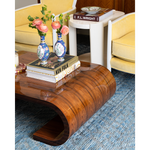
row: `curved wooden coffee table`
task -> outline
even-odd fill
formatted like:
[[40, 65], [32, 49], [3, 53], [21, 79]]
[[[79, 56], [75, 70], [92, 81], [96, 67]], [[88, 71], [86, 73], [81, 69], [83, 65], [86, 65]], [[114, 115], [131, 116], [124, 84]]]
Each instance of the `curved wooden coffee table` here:
[[[16, 98], [21, 98], [27, 100], [31, 100], [42, 104], [51, 107], [55, 111], [56, 111], [58, 115], [39, 130], [33, 134], [33, 139], [52, 145], [58, 145], [62, 144], [82, 126], [96, 111], [104, 105], [104, 103], [112, 97], [115, 92], [116, 88], [116, 83], [114, 78], [110, 71], [104, 67], [99, 65], [82, 62], [81, 67], [76, 70], [68, 76], [56, 84], [44, 81], [34, 79], [26, 77], [26, 73], [21, 73], [16, 76], [15, 87]], [[27, 64], [37, 58], [36, 53], [24, 52], [20, 52], [19, 55], [20, 62]]]

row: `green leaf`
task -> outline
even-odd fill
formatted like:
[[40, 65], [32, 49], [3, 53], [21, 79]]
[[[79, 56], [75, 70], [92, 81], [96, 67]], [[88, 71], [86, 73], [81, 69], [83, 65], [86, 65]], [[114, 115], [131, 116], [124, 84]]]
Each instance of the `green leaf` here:
[[45, 25], [47, 20], [46, 19], [43, 20], [44, 22]]
[[35, 19], [29, 15], [28, 18], [29, 21], [33, 21]]
[[38, 34], [41, 36], [46, 36], [46, 33], [42, 32], [37, 29], [38, 30]]
[[40, 18], [36, 16], [35, 19], [39, 19]]
[[36, 28], [36, 26], [32, 26], [32, 23], [29, 23], [29, 27], [34, 28]]
[[61, 15], [59, 18], [59, 20], [62, 20], [63, 19]]
[[63, 25], [63, 20], [60, 20], [60, 24]]
[[42, 17], [41, 20], [44, 20], [44, 17]]
[[51, 11], [48, 11], [48, 13], [51, 13]]
[[29, 27], [32, 27], [32, 23], [29, 23]]
[[45, 15], [45, 11], [43, 10], [40, 12], [44, 15]]
[[46, 7], [42, 7], [42, 11], [46, 11], [48, 9]]

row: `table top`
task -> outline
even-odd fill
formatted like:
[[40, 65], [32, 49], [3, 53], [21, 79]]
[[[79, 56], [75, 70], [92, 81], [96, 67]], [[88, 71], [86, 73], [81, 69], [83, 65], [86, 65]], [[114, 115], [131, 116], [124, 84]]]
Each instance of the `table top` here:
[[[81, 74], [81, 72], [85, 72], [101, 66], [99, 65], [94, 64], [86, 62], [81, 62], [81, 67], [80, 67], [61, 80], [56, 83], [53, 83], [41, 80], [30, 78], [26, 76], [26, 72], [20, 73], [15, 77], [15, 90], [16, 94], [22, 95], [24, 96], [28, 96], [34, 98], [38, 98], [47, 93], [48, 95], [49, 91], [58, 92], [59, 92], [59, 90], [63, 89], [66, 83], [67, 82], [71, 80], [75, 76], [79, 74], [80, 76]], [[37, 59], [37, 54], [32, 52], [30, 52], [20, 51], [19, 53], [18, 51], [19, 57], [19, 62], [22, 63], [28, 64], [29, 63], [36, 59]], [[45, 96], [44, 99], [46, 98]], [[30, 92], [31, 91], [33, 92]]]
[[113, 15], [110, 16], [103, 20], [99, 22], [91, 21], [87, 21], [77, 20], [73, 19], [73, 14], [70, 15], [69, 25], [75, 28], [85, 29], [89, 29], [91, 24], [98, 24], [103, 23], [104, 27], [105, 26], [107, 25], [109, 20], [113, 21], [114, 20], [118, 18], [119, 17], [123, 16], [125, 13], [121, 11], [119, 11], [113, 10]]

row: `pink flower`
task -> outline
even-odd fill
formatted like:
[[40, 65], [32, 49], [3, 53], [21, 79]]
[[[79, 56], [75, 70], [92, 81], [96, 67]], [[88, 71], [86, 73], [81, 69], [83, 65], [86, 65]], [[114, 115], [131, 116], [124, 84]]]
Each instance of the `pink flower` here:
[[65, 25], [64, 25], [61, 30], [60, 32], [64, 35], [67, 35], [69, 32], [69, 28]]
[[46, 33], [48, 31], [48, 27], [44, 24], [43, 23], [38, 26], [35, 27], [42, 32]]
[[54, 21], [54, 23], [53, 21], [51, 25], [53, 29], [58, 29], [62, 26], [61, 25], [59, 21]]
[[33, 19], [33, 24], [31, 25], [36, 26], [40, 26], [38, 25], [42, 24], [42, 20], [40, 19], [35, 19], [34, 21]]

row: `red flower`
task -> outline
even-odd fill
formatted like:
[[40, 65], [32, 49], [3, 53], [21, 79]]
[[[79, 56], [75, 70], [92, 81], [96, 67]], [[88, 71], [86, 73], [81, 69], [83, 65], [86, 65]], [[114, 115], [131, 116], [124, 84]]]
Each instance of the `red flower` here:
[[44, 24], [43, 23], [38, 26], [36, 26], [37, 29], [42, 32], [46, 33], [48, 31], [48, 27]]
[[67, 35], [69, 32], [69, 28], [65, 25], [64, 25], [61, 30], [60, 32], [64, 35]]
[[42, 20], [40, 19], [35, 19], [34, 21], [33, 19], [33, 24], [31, 25], [36, 26], [40, 26], [38, 25], [42, 24]]
[[62, 26], [61, 25], [59, 21], [54, 21], [54, 23], [53, 21], [51, 25], [53, 29], [58, 29]]

